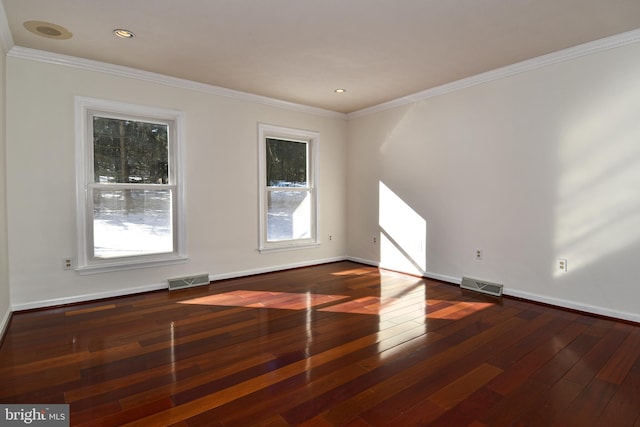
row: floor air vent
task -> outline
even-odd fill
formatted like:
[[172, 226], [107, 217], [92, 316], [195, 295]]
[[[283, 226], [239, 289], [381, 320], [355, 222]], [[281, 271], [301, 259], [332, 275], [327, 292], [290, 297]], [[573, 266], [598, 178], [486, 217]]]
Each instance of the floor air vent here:
[[173, 278], [168, 280], [168, 288], [170, 291], [180, 289], [202, 285], [211, 283], [210, 282], [208, 273], [178, 278]]
[[460, 287], [464, 289], [476, 291], [499, 297], [502, 295], [503, 285], [466, 277], [463, 277]]

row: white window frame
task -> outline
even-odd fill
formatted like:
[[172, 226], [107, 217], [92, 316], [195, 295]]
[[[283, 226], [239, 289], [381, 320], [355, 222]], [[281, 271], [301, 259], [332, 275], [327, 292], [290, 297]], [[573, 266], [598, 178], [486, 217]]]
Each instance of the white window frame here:
[[[258, 127], [259, 165], [258, 164], [259, 183], [259, 252], [266, 252], [314, 247], [319, 246], [319, 194], [317, 174], [318, 170], [320, 136], [319, 132], [295, 129], [286, 127], [260, 123]], [[308, 181], [307, 188], [301, 191], [308, 191], [310, 195], [311, 209], [311, 234], [310, 238], [275, 241], [271, 242], [267, 240], [267, 233], [268, 195], [269, 191], [282, 191], [281, 187], [271, 188], [267, 186], [266, 155], [266, 139], [278, 139], [296, 142], [303, 142], [307, 144], [307, 175]]]
[[[181, 111], [78, 96], [75, 100], [76, 181], [77, 251], [77, 260], [75, 270], [82, 274], [89, 274], [154, 266], [184, 262], [188, 259], [186, 255], [186, 232], [184, 210], [185, 201], [184, 190], [184, 177], [182, 159], [182, 150], [184, 138], [184, 115]], [[169, 184], [162, 187], [172, 189], [172, 214], [173, 252], [102, 259], [93, 257], [93, 204], [91, 188], [99, 185], [94, 182], [93, 135], [93, 115], [105, 117], [169, 124]], [[133, 184], [137, 187], [158, 189], [157, 185]]]

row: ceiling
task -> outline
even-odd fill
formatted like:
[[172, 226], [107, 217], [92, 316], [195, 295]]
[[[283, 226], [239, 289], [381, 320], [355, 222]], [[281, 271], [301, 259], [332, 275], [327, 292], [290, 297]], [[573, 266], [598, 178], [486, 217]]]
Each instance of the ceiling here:
[[[602, 38], [640, 28], [640, 1], [635, 0], [181, 0], [2, 0], [15, 45], [120, 65], [343, 113], [352, 112], [514, 63]], [[31, 20], [43, 21], [63, 27], [73, 35], [65, 40], [36, 35], [25, 28], [24, 23]], [[126, 28], [136, 33], [133, 39], [118, 39], [111, 31], [116, 28]], [[334, 93], [337, 88], [346, 88], [345, 94]]]

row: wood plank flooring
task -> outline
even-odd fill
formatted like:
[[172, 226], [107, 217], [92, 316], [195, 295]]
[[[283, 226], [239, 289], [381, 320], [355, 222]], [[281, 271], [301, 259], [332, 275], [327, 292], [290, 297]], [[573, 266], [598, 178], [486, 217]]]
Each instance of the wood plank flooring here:
[[69, 306], [14, 314], [0, 351], [0, 403], [70, 403], [72, 426], [352, 426], [640, 426], [640, 326], [506, 298], [499, 299], [460, 290], [457, 286], [385, 271], [350, 262], [342, 262], [217, 282], [207, 286], [171, 292], [161, 291]]

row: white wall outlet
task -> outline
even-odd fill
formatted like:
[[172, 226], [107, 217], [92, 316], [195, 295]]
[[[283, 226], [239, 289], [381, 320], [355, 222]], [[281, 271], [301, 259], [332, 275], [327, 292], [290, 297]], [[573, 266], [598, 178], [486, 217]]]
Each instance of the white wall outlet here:
[[331, 241], [332, 241], [332, 236], [330, 233], [328, 236], [328, 240]]
[[373, 243], [374, 245], [377, 244], [377, 237], [374, 236], [373, 239]]
[[568, 270], [567, 259], [558, 259], [557, 262], [557, 270], [561, 272], [567, 272]]
[[64, 258], [63, 261], [63, 266], [64, 270], [72, 270], [73, 268], [73, 259], [69, 257], [70, 258]]
[[483, 249], [477, 248], [475, 251], [475, 259], [479, 261], [483, 260]]

